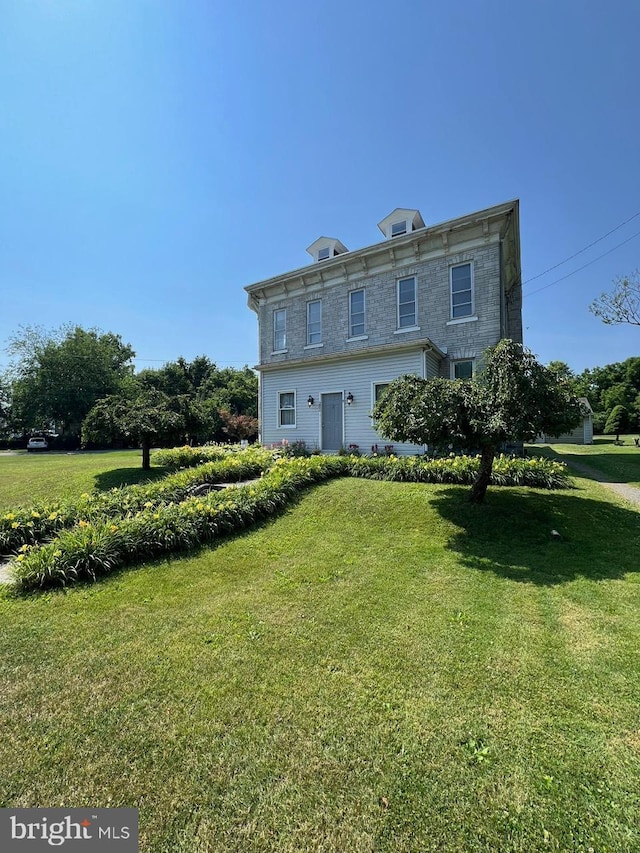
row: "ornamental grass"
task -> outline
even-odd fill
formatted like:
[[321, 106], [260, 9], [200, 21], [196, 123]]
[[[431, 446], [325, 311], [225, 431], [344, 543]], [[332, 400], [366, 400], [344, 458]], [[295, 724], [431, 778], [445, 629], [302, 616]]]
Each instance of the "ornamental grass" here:
[[199, 465], [195, 470], [181, 471], [155, 482], [117, 488], [101, 493], [84, 493], [75, 501], [58, 501], [50, 503], [40, 503], [28, 508], [19, 507], [0, 514], [0, 551], [15, 551], [23, 545], [41, 542], [54, 536], [60, 531], [83, 520], [95, 520], [99, 518], [118, 518], [137, 513], [144, 509], [150, 510], [171, 502], [178, 503], [186, 498], [194, 487], [208, 483], [228, 483], [258, 477], [273, 464], [275, 454], [260, 447], [253, 447], [237, 452], [228, 452], [218, 459]]
[[270, 471], [254, 484], [234, 487], [199, 498], [190, 498], [181, 502], [146, 508], [135, 515], [119, 519], [82, 520], [73, 528], [61, 531], [54, 541], [44, 545], [24, 545], [14, 564], [14, 574], [19, 586], [25, 590], [53, 586], [65, 586], [80, 580], [93, 580], [118, 568], [165, 554], [189, 550], [242, 528], [281, 509], [299, 491], [310, 484], [346, 473], [344, 463], [338, 457], [315, 457], [311, 459], [278, 460]]

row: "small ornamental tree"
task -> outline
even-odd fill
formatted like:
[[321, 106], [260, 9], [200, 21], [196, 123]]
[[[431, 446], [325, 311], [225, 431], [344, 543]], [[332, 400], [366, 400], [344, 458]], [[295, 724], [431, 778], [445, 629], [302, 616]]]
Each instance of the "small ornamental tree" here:
[[159, 391], [147, 391], [134, 398], [116, 395], [108, 396], [96, 403], [83, 422], [82, 431], [83, 444], [92, 443], [108, 443], [121, 439], [137, 441], [142, 446], [142, 468], [146, 470], [150, 469], [150, 450], [152, 443], [166, 440], [184, 429], [184, 417], [173, 410], [171, 398]]
[[628, 413], [626, 407], [622, 405], [616, 405], [612, 410], [607, 419], [604, 429], [604, 434], [615, 434], [615, 441], [619, 443], [619, 438], [620, 432], [627, 428], [628, 422]]
[[378, 431], [388, 440], [435, 445], [450, 445], [456, 448], [480, 452], [481, 459], [478, 476], [472, 487], [470, 501], [482, 504], [491, 478], [494, 458], [505, 441], [531, 441], [542, 432], [556, 436], [575, 427], [582, 417], [580, 402], [556, 371], [544, 367], [521, 345], [506, 339], [484, 352], [482, 370], [471, 380], [454, 380], [439, 378], [426, 380], [413, 376], [404, 376], [390, 384], [374, 407], [373, 416]]

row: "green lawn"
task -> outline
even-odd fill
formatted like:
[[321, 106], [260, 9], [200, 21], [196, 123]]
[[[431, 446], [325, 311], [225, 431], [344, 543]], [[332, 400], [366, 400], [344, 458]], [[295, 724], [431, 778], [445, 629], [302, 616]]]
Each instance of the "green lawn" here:
[[126, 485], [157, 478], [167, 472], [160, 467], [146, 472], [141, 469], [141, 450], [127, 450], [125, 451], [65, 453], [28, 453], [22, 450], [16, 454], [0, 453], [0, 509], [10, 508], [19, 504], [28, 504], [41, 499], [47, 500], [76, 497], [83, 492], [109, 489], [115, 486]]
[[[287, 513], [267, 525], [189, 557], [152, 563], [93, 585], [24, 598], [0, 597], [0, 806], [139, 806], [143, 850], [152, 853], [356, 852], [587, 851], [622, 853], [640, 850], [640, 666], [637, 651], [640, 638], [640, 516], [596, 484], [578, 479], [576, 489], [553, 493], [523, 489], [490, 489], [486, 507], [469, 506], [464, 488], [339, 479], [311, 489]], [[561, 531], [562, 541], [550, 540], [550, 529]]]
[[610, 481], [630, 484], [640, 488], [640, 448], [635, 447], [634, 440], [638, 434], [620, 436], [624, 443], [620, 446], [614, 445], [614, 437], [608, 436], [596, 436], [592, 445], [568, 445], [563, 444], [541, 445], [532, 445], [531, 449], [556, 458], [560, 458], [570, 464], [573, 459], [588, 465], [605, 475]]

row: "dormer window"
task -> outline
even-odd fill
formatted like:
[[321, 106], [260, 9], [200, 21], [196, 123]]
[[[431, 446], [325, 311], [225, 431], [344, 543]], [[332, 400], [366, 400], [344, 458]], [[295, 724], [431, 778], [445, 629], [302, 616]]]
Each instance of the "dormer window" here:
[[414, 209], [397, 208], [377, 224], [387, 240], [404, 235], [425, 227], [425, 224], [419, 211]]
[[313, 257], [315, 262], [325, 261], [333, 258], [348, 251], [348, 250], [341, 241], [335, 238], [320, 237], [305, 250]]

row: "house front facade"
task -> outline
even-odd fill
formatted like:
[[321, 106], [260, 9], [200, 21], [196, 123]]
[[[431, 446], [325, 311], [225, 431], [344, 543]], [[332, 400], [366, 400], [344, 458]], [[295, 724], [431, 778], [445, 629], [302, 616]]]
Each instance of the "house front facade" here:
[[[330, 453], [356, 446], [362, 452], [383, 451], [387, 442], [374, 430], [371, 413], [376, 400], [390, 381], [404, 374], [465, 379], [473, 375], [483, 350], [506, 337], [522, 343], [519, 203], [515, 200], [435, 225], [426, 225], [418, 210], [398, 208], [377, 224], [385, 239], [368, 247], [350, 252], [338, 238], [319, 237], [307, 250], [315, 261], [309, 265], [246, 287], [249, 307], [259, 316], [259, 412], [262, 444], [304, 441], [308, 448]], [[423, 450], [411, 444], [394, 445], [394, 453], [407, 454]]]

